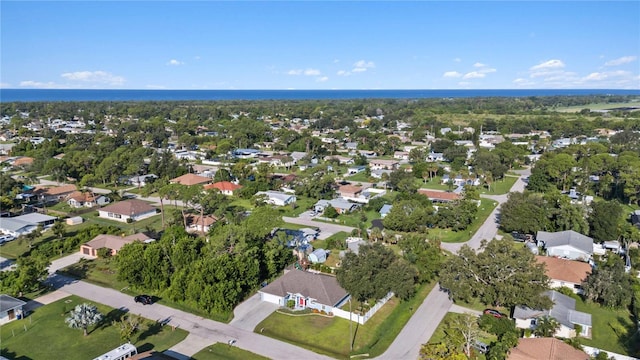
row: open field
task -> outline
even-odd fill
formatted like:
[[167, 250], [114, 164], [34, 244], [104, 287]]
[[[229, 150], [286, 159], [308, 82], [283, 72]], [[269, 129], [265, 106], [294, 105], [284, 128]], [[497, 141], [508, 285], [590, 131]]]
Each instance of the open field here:
[[597, 110], [604, 110], [616, 108], [631, 107], [636, 107], [640, 109], [640, 99], [639, 101], [635, 101], [623, 103], [596, 103], [585, 105], [578, 106], [560, 107], [553, 109], [556, 111], [566, 113], [570, 113], [579, 112], [584, 109]]
[[335, 317], [331, 318], [315, 314], [311, 314], [304, 316], [293, 316], [277, 312], [273, 313], [256, 327], [255, 331], [271, 337], [303, 347], [313, 351], [341, 359], [346, 359], [352, 354], [369, 354], [369, 357], [374, 357], [383, 353], [390, 345], [409, 319], [413, 310], [417, 308], [432, 289], [435, 283], [421, 285], [416, 295], [409, 301], [400, 301], [394, 297], [386, 304], [364, 325], [352, 323], [354, 352], [349, 351], [350, 328], [348, 320]]
[[[67, 313], [77, 305], [88, 301], [79, 297], [71, 296], [37, 309], [32, 314], [21, 320], [16, 320], [1, 327], [0, 332], [2, 347], [2, 356], [10, 358], [32, 359], [36, 360], [40, 359], [47, 360], [55, 358], [73, 360], [84, 360], [94, 358], [113, 349], [127, 341], [121, 339], [118, 328], [111, 323], [120, 319], [125, 313], [120, 310], [111, 308], [100, 304], [95, 304], [100, 312], [104, 315], [104, 320], [96, 326], [92, 326], [88, 328], [89, 335], [85, 337], [81, 329], [70, 329], [64, 321]], [[154, 350], [160, 352], [168, 349], [184, 339], [188, 333], [180, 329], [173, 330], [168, 326], [164, 326], [148, 319], [144, 319], [141, 323], [139, 331], [131, 337], [131, 342], [137, 347], [139, 352]]]

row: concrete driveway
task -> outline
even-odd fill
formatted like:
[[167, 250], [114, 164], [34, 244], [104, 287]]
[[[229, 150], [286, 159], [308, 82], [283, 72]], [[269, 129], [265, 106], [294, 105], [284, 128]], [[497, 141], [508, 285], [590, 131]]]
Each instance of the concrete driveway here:
[[298, 224], [320, 229], [319, 239], [323, 240], [338, 232], [345, 232], [350, 235], [355, 228], [347, 226], [335, 224], [314, 221], [308, 218], [301, 218], [283, 217], [283, 221], [289, 223]]
[[234, 327], [248, 331], [253, 331], [259, 323], [280, 307], [275, 304], [261, 301], [260, 297], [260, 293], [256, 293], [245, 301], [237, 306], [234, 310], [234, 319], [228, 324]]

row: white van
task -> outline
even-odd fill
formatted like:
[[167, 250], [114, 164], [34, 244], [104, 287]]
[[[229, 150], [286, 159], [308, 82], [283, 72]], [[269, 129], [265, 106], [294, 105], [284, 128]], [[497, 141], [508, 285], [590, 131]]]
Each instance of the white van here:
[[15, 239], [15, 237], [11, 235], [6, 235], [2, 234], [1, 236], [0, 234], [0, 244], [11, 241]]

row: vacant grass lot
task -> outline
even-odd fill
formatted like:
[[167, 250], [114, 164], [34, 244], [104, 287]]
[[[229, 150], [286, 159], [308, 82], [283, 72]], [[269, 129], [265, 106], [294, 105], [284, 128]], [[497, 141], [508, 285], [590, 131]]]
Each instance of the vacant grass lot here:
[[502, 195], [508, 193], [518, 179], [518, 176], [512, 176], [506, 175], [503, 179], [493, 182], [489, 191], [486, 187], [479, 187], [481, 194], [494, 195]]
[[[112, 260], [98, 258], [91, 260], [82, 260], [79, 262], [61, 270], [62, 273], [100, 286], [112, 288], [127, 294], [134, 296], [139, 293], [134, 289], [129, 287], [128, 284], [117, 279], [117, 268]], [[181, 310], [216, 321], [227, 323], [232, 320], [233, 313], [217, 314], [210, 314], [205, 312], [194, 306], [190, 306], [189, 304], [173, 302], [161, 296], [163, 294], [151, 293], [149, 295], [156, 295], [159, 299], [157, 302], [176, 309]]]
[[[47, 360], [51, 359], [82, 360], [91, 359], [101, 355], [126, 342], [121, 339], [117, 328], [111, 323], [123, 315], [121, 311], [99, 304], [95, 304], [105, 317], [101, 323], [88, 329], [90, 334], [85, 337], [81, 329], [71, 329], [65, 324], [66, 313], [72, 309], [75, 305], [89, 301], [79, 297], [71, 296], [37, 309], [27, 318], [4, 324], [0, 329], [1, 351], [3, 356], [10, 358], [32, 359], [36, 360], [40, 359]], [[133, 335], [131, 342], [137, 347], [139, 352], [153, 350], [160, 352], [168, 349], [184, 339], [188, 333], [180, 329], [173, 330], [168, 326], [162, 326], [146, 318], [141, 325], [140, 331]]]
[[268, 360], [268, 358], [259, 355], [227, 344], [219, 343], [215, 343], [215, 344], [204, 349], [192, 356], [191, 359], [198, 360]]
[[489, 199], [481, 199], [481, 203], [476, 218], [467, 230], [455, 232], [449, 229], [439, 229], [437, 228], [429, 229], [428, 233], [430, 239], [437, 239], [443, 242], [450, 242], [454, 243], [459, 242], [467, 242], [480, 227], [495, 208], [497, 206], [497, 202]]
[[350, 328], [348, 320], [335, 317], [331, 318], [313, 314], [305, 316], [292, 316], [276, 312], [257, 325], [255, 331], [274, 338], [294, 344], [319, 353], [341, 359], [348, 358], [350, 354], [369, 354], [370, 358], [382, 354], [390, 345], [412, 315], [414, 309], [418, 307], [436, 283], [422, 285], [418, 290], [416, 296], [408, 301], [403, 301], [393, 298], [383, 306], [364, 326], [352, 322], [352, 328], [354, 336], [353, 353], [349, 351]]

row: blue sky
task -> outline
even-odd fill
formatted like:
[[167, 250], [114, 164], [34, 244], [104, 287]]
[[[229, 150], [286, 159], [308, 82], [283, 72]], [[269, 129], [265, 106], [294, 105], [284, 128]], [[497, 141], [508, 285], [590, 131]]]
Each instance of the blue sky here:
[[0, 4], [1, 16], [0, 86], [5, 88], [214, 89], [456, 89], [575, 88], [640, 89], [640, 1], [564, 1], [475, 1], [471, 2], [401, 1], [317, 1], [204, 1], [186, 2], [152, 1], [34, 2], [3, 0]]

